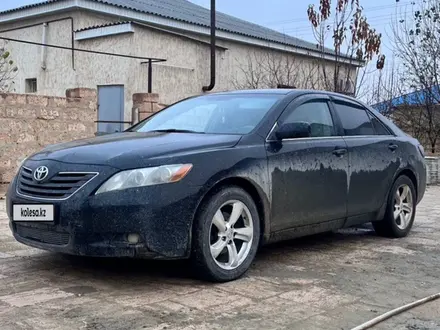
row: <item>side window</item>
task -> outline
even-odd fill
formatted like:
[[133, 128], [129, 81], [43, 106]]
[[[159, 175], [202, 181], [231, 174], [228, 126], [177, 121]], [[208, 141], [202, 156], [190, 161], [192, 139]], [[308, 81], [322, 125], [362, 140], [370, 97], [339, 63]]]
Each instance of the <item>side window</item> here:
[[347, 103], [335, 101], [334, 105], [337, 113], [340, 119], [346, 136], [353, 136], [372, 135], [376, 134], [374, 130], [373, 126], [367, 113], [365, 109]]
[[384, 125], [381, 121], [372, 115], [370, 115], [371, 121], [375, 129], [377, 135], [392, 135], [389, 131]]
[[328, 104], [324, 101], [313, 101], [311, 102], [305, 103], [295, 108], [286, 118], [282, 123], [287, 123], [304, 122], [309, 123], [311, 127], [311, 137], [319, 137], [334, 136], [334, 129], [333, 122], [329, 108]]

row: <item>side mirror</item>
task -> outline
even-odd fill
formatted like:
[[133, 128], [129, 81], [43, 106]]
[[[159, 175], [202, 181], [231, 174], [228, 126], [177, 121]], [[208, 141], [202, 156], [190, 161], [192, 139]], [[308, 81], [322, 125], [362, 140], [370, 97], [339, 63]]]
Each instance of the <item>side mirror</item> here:
[[279, 140], [291, 138], [302, 138], [311, 137], [311, 126], [309, 123], [305, 122], [296, 122], [294, 123], [288, 123], [281, 125], [281, 127], [276, 131], [275, 135]]

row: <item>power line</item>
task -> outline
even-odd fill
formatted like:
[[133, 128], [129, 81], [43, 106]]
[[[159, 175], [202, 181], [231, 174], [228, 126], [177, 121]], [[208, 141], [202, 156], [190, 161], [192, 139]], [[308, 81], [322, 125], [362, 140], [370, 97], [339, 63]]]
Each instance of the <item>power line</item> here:
[[[390, 15], [377, 15], [379, 16], [375, 16], [367, 17], [367, 20], [369, 23], [374, 22], [378, 22], [387, 20], [388, 22], [391, 18]], [[309, 21], [307, 21], [308, 25], [302, 25], [295, 27], [293, 27], [286, 30], [295, 29], [303, 29], [310, 28], [311, 26]], [[406, 11], [405, 13], [407, 13]], [[331, 23], [330, 24], [331, 26]]]
[[[314, 37], [313, 28], [310, 26], [307, 27], [293, 28], [285, 30], [278, 30], [278, 31], [293, 37], [304, 39], [306, 40]], [[388, 23], [391, 27], [391, 24], [393, 24], [388, 17], [386, 18], [382, 18], [370, 23], [374, 26], [371, 26], [377, 30], [381, 27], [380, 32], [384, 32]]]
[[[363, 12], [368, 12], [382, 10], [386, 9], [406, 7], [407, 5], [411, 5], [413, 2], [418, 3], [418, 1], [411, 1], [411, 2], [395, 4], [396, 5], [386, 5], [371, 7], [363, 10]], [[263, 23], [263, 25], [268, 26], [279, 25], [286, 24], [301, 23], [308, 21], [308, 19], [306, 18], [298, 18], [296, 19], [291, 19], [278, 21], [274, 21]]]
[[[397, 8], [404, 7], [408, 5], [412, 4], [412, 2], [408, 3], [404, 3], [393, 5], [379, 6], [368, 8], [363, 10], [363, 12], [367, 12], [381, 10], [389, 8]], [[267, 23], [264, 24], [267, 25], [279, 25], [284, 23], [288, 24], [293, 23], [301, 23], [309, 20], [306, 18], [299, 18], [297, 19], [278, 21], [274, 21]], [[372, 9], [375, 8], [377, 9]]]
[[[385, 23], [389, 22], [391, 20], [389, 15], [382, 15], [378, 16], [367, 18], [367, 22], [377, 24]], [[301, 25], [296, 27], [292, 27], [287, 29], [282, 29], [283, 33], [293, 32], [296, 31], [300, 32], [301, 31], [311, 30], [312, 28], [310, 24], [308, 26], [306, 25]]]
[[48, 44], [41, 43], [35, 42], [4, 37], [0, 37], [0, 40], [22, 43], [27, 44], [47, 47], [52, 48], [68, 50], [82, 52], [95, 54], [112, 56], [119, 57], [134, 59], [145, 60], [150, 60], [154, 63], [159, 62], [165, 62], [166, 59], [155, 58], [149, 57], [144, 57], [125, 54], [96, 51], [78, 48], [67, 47], [63, 46]]

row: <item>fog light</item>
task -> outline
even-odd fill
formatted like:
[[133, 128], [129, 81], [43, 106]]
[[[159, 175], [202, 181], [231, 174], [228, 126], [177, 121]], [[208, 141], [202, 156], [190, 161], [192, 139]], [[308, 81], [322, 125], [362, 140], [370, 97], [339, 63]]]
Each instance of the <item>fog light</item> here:
[[128, 234], [127, 237], [127, 241], [131, 244], [137, 244], [140, 240], [140, 236], [137, 234], [135, 234], [131, 233], [133, 234]]

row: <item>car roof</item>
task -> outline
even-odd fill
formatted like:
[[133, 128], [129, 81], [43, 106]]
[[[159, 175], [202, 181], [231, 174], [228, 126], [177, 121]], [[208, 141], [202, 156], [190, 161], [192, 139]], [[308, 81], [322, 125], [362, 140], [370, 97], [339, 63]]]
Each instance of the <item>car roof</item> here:
[[325, 95], [337, 97], [355, 101], [360, 103], [360, 101], [353, 97], [343, 94], [332, 92], [322, 90], [300, 89], [285, 89], [282, 88], [278, 89], [259, 89], [237, 90], [234, 91], [216, 92], [209, 95], [224, 95], [247, 94], [271, 94], [288, 95], [292, 95], [297, 94], [295, 95], [310, 94], [325, 94]]
[[221, 92], [217, 92], [210, 94], [213, 95], [225, 95], [244, 94], [280, 94], [285, 95], [289, 94], [294, 91], [297, 91], [294, 89], [252, 89], [248, 90], [238, 90]]
[[383, 122], [397, 135], [405, 135], [393, 122], [386, 118], [382, 115], [375, 109], [354, 97], [344, 94], [333, 92], [321, 90], [301, 89], [287, 89], [281, 88], [279, 89], [255, 89], [239, 90], [220, 92], [214, 92], [212, 93], [199, 95], [194, 97], [222, 95], [253, 95], [257, 94], [266, 95], [283, 95], [287, 98], [287, 95], [292, 96], [298, 96], [310, 94], [315, 94], [326, 95], [334, 97], [340, 99], [344, 99], [348, 101], [351, 101], [366, 108], [373, 113]]

